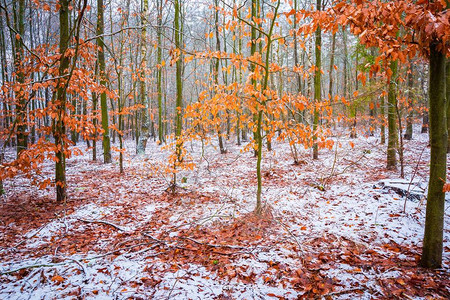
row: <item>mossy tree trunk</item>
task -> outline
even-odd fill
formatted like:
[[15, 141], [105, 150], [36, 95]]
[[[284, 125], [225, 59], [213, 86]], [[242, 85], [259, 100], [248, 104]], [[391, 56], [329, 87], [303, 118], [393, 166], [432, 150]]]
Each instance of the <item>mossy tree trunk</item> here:
[[[97, 115], [98, 103], [98, 95], [97, 93], [93, 91], [92, 94], [92, 105], [93, 125], [94, 128], [93, 133], [93, 143], [92, 160], [95, 161], [97, 160], [97, 133], [98, 119]], [[98, 62], [97, 60], [95, 67], [95, 78], [97, 78], [98, 74]]]
[[388, 137], [387, 160], [387, 169], [396, 169], [397, 165], [397, 158], [396, 154], [398, 145], [398, 139], [397, 122], [396, 118], [397, 116], [396, 112], [397, 102], [397, 92], [398, 70], [398, 61], [392, 61], [390, 64], [390, 69], [392, 73], [390, 80], [389, 78], [388, 97]]
[[[178, 162], [182, 162], [182, 141], [181, 137], [182, 129], [182, 121], [183, 99], [183, 91], [182, 72], [183, 66], [181, 49], [182, 43], [182, 27], [180, 21], [181, 13], [179, 0], [175, 0], [174, 3], [174, 32], [175, 46], [177, 53], [179, 56], [176, 62], [176, 97], [175, 126], [176, 154]], [[174, 171], [173, 176], [173, 185], [175, 188], [176, 182], [176, 174]]]
[[426, 213], [425, 230], [421, 261], [421, 266], [429, 268], [439, 268], [442, 264], [443, 240], [444, 213], [445, 205], [445, 194], [443, 187], [446, 180], [447, 125], [446, 110], [443, 109], [446, 105], [445, 55], [438, 50], [438, 45], [432, 42], [430, 45], [429, 109], [430, 139], [431, 148], [430, 167], [430, 175], [428, 189]]
[[[104, 5], [103, 0], [97, 0], [97, 37], [97, 44], [99, 48], [97, 55], [100, 79], [100, 86], [106, 87], [107, 83], [106, 78], [105, 51], [103, 33], [104, 35]], [[111, 147], [109, 131], [109, 119], [107, 101], [107, 97], [106, 92], [102, 92], [100, 96], [101, 116], [103, 133], [103, 151], [104, 163], [111, 163]]]
[[406, 121], [406, 130], [404, 136], [405, 140], [411, 140], [413, 135], [413, 123], [412, 125], [413, 117], [413, 90], [412, 92], [414, 80], [413, 74], [414, 70], [414, 66], [410, 60], [409, 62], [410, 68], [409, 72], [407, 76], [407, 94], [406, 92], [407, 99], [407, 103], [408, 113]]
[[157, 91], [158, 113], [158, 135], [159, 143], [161, 144], [165, 141], [163, 124], [163, 118], [162, 95], [162, 43], [162, 20], [163, 0], [157, 0], [157, 14], [158, 12], [157, 21], [157, 63], [158, 66], [157, 71]]

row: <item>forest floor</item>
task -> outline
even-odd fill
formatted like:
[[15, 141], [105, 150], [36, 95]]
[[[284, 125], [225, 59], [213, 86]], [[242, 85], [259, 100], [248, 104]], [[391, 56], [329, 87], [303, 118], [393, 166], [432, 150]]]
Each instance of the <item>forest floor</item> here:
[[[6, 193], [0, 200], [0, 299], [287, 299], [308, 298], [343, 299], [450, 299], [450, 202], [446, 201], [446, 212], [444, 236], [444, 268], [432, 271], [418, 267], [423, 236], [426, 200], [402, 196], [392, 189], [381, 188], [380, 181], [400, 178], [399, 171], [386, 170], [386, 145], [380, 145], [379, 137], [361, 137], [351, 140], [343, 136], [334, 138], [340, 147], [321, 151], [319, 160], [311, 160], [311, 150], [300, 149], [300, 164], [294, 165], [288, 143], [273, 142], [274, 151], [263, 153], [263, 200], [266, 208], [262, 217], [257, 217], [252, 213], [256, 202], [256, 161], [251, 152], [245, 152], [231, 140], [227, 142], [228, 153], [221, 155], [214, 145], [207, 145], [202, 153], [201, 143], [189, 143], [187, 147], [196, 165], [193, 171], [184, 171], [178, 175], [181, 187], [174, 193], [166, 191], [171, 177], [157, 170], [157, 166], [166, 163], [168, 152], [150, 140], [145, 156], [134, 156], [134, 142], [128, 142], [124, 174], [120, 174], [117, 162], [106, 165], [90, 160], [91, 152], [67, 160], [69, 201], [64, 204], [54, 203], [54, 189], [37, 190], [26, 177], [4, 182]], [[425, 187], [428, 180], [429, 155], [428, 135], [415, 133], [414, 139], [405, 144], [405, 178]], [[53, 177], [53, 165], [49, 161], [44, 167], [41, 179]]]

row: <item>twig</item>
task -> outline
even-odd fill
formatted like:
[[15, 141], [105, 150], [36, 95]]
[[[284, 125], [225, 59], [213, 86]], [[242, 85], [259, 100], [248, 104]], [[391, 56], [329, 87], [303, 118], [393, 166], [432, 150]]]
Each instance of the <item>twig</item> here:
[[79, 261], [73, 258], [65, 257], [61, 257], [61, 259], [69, 260], [75, 263], [79, 266], [80, 266], [83, 272], [85, 277], [89, 275], [88, 274], [87, 270], [83, 264]]
[[422, 150], [420, 154], [419, 159], [417, 161], [416, 167], [415, 167], [413, 175], [411, 178], [410, 183], [409, 182], [407, 193], [405, 197], [404, 205], [403, 209], [403, 213], [406, 213], [406, 208], [407, 200], [410, 194], [410, 187], [417, 173], [421, 159], [423, 153], [426, 147], [426, 145]]
[[[158, 244], [155, 244], [150, 247], [146, 248], [145, 248], [136, 252], [129, 253], [124, 255], [124, 256], [128, 258], [132, 256], [132, 255], [136, 255], [152, 250], [158, 246]], [[157, 253], [158, 255], [162, 253]]]

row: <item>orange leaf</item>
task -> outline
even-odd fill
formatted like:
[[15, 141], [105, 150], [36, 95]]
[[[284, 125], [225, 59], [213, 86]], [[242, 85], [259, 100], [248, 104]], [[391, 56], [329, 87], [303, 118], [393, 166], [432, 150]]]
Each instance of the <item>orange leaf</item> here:
[[55, 275], [50, 279], [54, 282], [58, 284], [60, 284], [65, 281], [65, 279], [59, 275]]
[[450, 183], [445, 183], [443, 187], [443, 192], [450, 192]]

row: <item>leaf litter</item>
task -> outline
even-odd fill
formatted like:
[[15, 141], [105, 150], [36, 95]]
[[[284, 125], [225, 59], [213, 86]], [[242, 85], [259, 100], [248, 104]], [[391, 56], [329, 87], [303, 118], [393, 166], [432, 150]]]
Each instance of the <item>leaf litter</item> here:
[[[351, 146], [348, 139], [336, 136], [334, 150], [321, 150], [319, 161], [312, 161], [309, 149], [301, 151], [301, 164], [294, 165], [287, 144], [274, 142], [274, 151], [265, 154], [263, 162], [263, 200], [266, 210], [261, 218], [253, 214], [256, 188], [255, 157], [229, 141], [227, 154], [219, 155], [215, 144], [205, 147], [203, 156], [200, 143], [193, 142], [188, 147], [196, 166], [193, 171], [182, 171], [178, 177], [184, 179], [175, 195], [167, 191], [167, 179], [153, 167], [166, 161], [168, 153], [150, 142], [145, 156], [126, 155], [125, 174], [119, 174], [116, 164], [105, 165], [90, 161], [90, 151], [68, 161], [69, 201], [64, 204], [54, 203], [51, 189], [37, 190], [24, 177], [5, 183], [6, 192], [0, 212], [1, 229], [0, 252], [0, 298], [27, 299], [31, 298], [44, 299], [272, 299], [322, 298], [327, 299], [381, 298], [446, 299], [450, 297], [450, 270], [449, 209], [446, 210], [444, 233], [444, 266], [441, 270], [430, 271], [418, 267], [424, 228], [426, 199], [410, 199], [393, 189], [386, 189], [376, 184], [389, 180], [400, 181], [397, 172], [386, 170], [383, 147], [376, 138], [357, 138]], [[416, 139], [407, 142], [405, 154], [405, 173], [415, 176], [404, 180], [427, 183], [429, 154], [427, 135], [416, 135]], [[42, 172], [43, 176], [52, 177], [52, 166], [49, 161]], [[423, 150], [421, 162], [416, 159]]]

